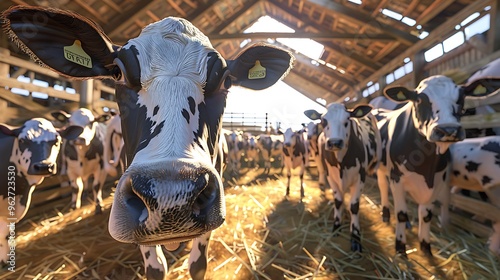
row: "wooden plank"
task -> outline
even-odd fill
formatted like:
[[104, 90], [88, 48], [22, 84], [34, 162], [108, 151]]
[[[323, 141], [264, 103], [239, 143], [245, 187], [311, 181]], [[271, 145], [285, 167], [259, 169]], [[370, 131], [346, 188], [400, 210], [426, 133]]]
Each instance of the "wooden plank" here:
[[492, 228], [485, 225], [481, 223], [479, 223], [469, 218], [460, 215], [455, 213], [450, 213], [450, 222], [454, 225], [459, 227], [471, 233], [484, 238], [488, 238], [492, 233], [493, 232]]
[[496, 127], [500, 127], [500, 113], [494, 113], [490, 114], [479, 115], [469, 116], [465, 116], [461, 118], [461, 125], [462, 123], [463, 128], [467, 129], [474, 128], [480, 129]]
[[60, 76], [60, 75], [53, 71], [45, 67], [43, 67], [33, 62], [18, 58], [13, 56], [7, 55], [4, 53], [0, 52], [0, 62], [3, 62], [12, 65], [18, 66], [44, 75], [47, 76], [60, 79], [65, 79]]
[[494, 221], [500, 221], [500, 208], [496, 207], [490, 203], [485, 202], [458, 194], [451, 194], [450, 199], [450, 204], [461, 209], [484, 218]]
[[72, 94], [62, 91], [56, 90], [51, 87], [46, 87], [38, 86], [33, 84], [21, 82], [17, 80], [12, 78], [0, 77], [0, 86], [3, 87], [16, 88], [23, 89], [27, 90], [31, 92], [40, 92], [45, 93], [51, 97], [68, 100], [70, 101], [79, 102], [80, 100], [80, 94], [76, 93]]
[[22, 96], [13, 93], [3, 88], [0, 88], [0, 98], [6, 100], [26, 109], [27, 110], [32, 112], [38, 116], [43, 117], [49, 119], [53, 119], [53, 118], [50, 113], [51, 109], [43, 106], [32, 101], [30, 101], [26, 98]]

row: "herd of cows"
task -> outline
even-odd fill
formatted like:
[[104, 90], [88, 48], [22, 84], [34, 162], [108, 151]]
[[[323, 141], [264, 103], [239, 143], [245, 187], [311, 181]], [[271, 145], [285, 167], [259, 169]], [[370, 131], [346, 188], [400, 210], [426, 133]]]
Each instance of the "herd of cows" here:
[[[211, 231], [221, 226], [225, 219], [225, 206], [222, 173], [225, 168], [237, 173], [241, 163], [241, 133], [222, 130], [222, 117], [229, 88], [232, 84], [258, 90], [265, 89], [284, 77], [293, 65], [294, 57], [288, 51], [264, 44], [252, 45], [233, 60], [223, 59], [212, 46], [208, 38], [185, 19], [169, 17], [145, 27], [139, 36], [131, 39], [123, 46], [114, 45], [97, 25], [89, 19], [68, 11], [38, 7], [16, 6], [2, 13], [2, 20], [10, 37], [35, 60], [63, 76], [75, 79], [110, 78], [116, 80], [116, 97], [120, 114], [95, 116], [91, 111], [82, 108], [71, 113], [53, 112], [54, 119], [65, 124], [62, 129], [43, 119], [31, 119], [19, 128], [0, 125], [1, 178], [0, 226], [0, 261], [7, 262], [7, 225], [22, 218], [28, 209], [33, 189], [46, 177], [61, 172], [66, 174], [73, 188], [72, 207], [81, 207], [81, 194], [92, 177], [96, 214], [101, 213], [102, 187], [105, 177], [120, 174], [109, 219], [109, 234], [119, 242], [140, 244], [148, 279], [162, 279], [166, 277], [167, 266], [160, 245], [174, 251], [182, 241], [194, 240], [189, 259], [189, 269], [192, 279], [203, 279], [207, 268], [207, 252]], [[292, 169], [300, 167], [300, 196], [304, 197], [303, 176], [310, 157], [316, 162], [319, 174], [318, 184], [323, 188], [328, 184], [332, 188], [334, 197], [334, 230], [341, 226], [345, 192], [350, 192], [351, 250], [362, 252], [359, 220], [360, 198], [367, 176], [376, 175], [382, 198], [383, 220], [389, 222], [389, 188], [392, 194], [396, 221], [395, 250], [404, 255], [406, 251], [405, 229], [409, 224], [406, 193], [418, 204], [419, 239], [423, 253], [431, 254], [430, 235], [433, 202], [438, 200], [447, 205], [451, 183], [458, 188], [485, 191], [493, 205], [500, 206], [500, 142], [500, 136], [465, 139], [465, 131], [460, 124], [467, 99], [483, 98], [500, 88], [500, 79], [488, 76], [477, 77], [464, 85], [457, 85], [447, 76], [432, 76], [420, 82], [417, 88], [391, 87], [384, 90], [385, 97], [398, 104], [392, 108], [362, 105], [349, 109], [340, 103], [329, 104], [323, 114], [309, 109], [305, 113], [312, 121], [300, 131], [288, 129], [281, 135], [246, 136], [246, 157], [254, 163], [260, 155], [264, 160], [264, 172], [269, 173], [272, 157], [281, 156], [288, 180], [285, 195], [289, 195]], [[65, 47], [75, 45], [80, 47], [81, 60], [64, 56]], [[500, 254], [500, 232], [496, 231], [489, 245], [490, 250]], [[442, 207], [442, 223], [447, 224], [448, 207]]]

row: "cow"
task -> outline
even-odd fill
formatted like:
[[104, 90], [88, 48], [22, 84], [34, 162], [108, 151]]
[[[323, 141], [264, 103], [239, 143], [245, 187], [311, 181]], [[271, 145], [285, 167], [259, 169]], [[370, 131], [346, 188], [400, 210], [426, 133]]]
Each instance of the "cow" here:
[[[312, 156], [317, 168], [318, 172], [318, 180], [320, 188], [324, 193], [325, 190], [326, 178], [323, 164], [321, 164], [321, 158], [319, 154], [319, 149], [318, 142], [319, 136], [323, 131], [323, 127], [321, 123], [310, 121], [306, 126], [307, 136], [309, 147], [309, 152]], [[309, 117], [316, 120], [320, 117], [319, 112], [317, 116], [316, 114], [308, 110], [303, 113]]]
[[76, 139], [65, 142], [62, 149], [63, 158], [66, 168], [66, 172], [71, 186], [73, 190], [71, 204], [71, 209], [79, 209], [81, 206], [81, 201], [83, 190], [88, 190], [90, 186], [90, 179], [92, 176], [92, 189], [95, 202], [95, 213], [98, 214], [102, 213], [102, 189], [106, 179], [107, 173], [104, 167], [104, 160], [103, 156], [106, 130], [106, 126], [103, 122], [109, 120], [110, 116], [106, 114], [101, 115], [96, 118], [90, 110], [85, 108], [79, 108], [70, 114], [64, 111], [52, 112], [52, 116], [60, 122], [82, 127], [83, 131]]
[[305, 169], [306, 159], [306, 149], [307, 149], [305, 140], [307, 137], [302, 129], [297, 131], [296, 131], [291, 128], [287, 128], [284, 133], [283, 150], [282, 148], [283, 156], [283, 162], [286, 169], [287, 175], [287, 179], [286, 192], [285, 197], [288, 198], [290, 194], [290, 185], [292, 169], [300, 167], [299, 173], [300, 183], [300, 203], [306, 194], [304, 194], [303, 177]]
[[109, 175], [113, 177], [117, 177], [118, 173], [122, 174], [124, 172], [125, 162], [125, 156], [123, 148], [124, 144], [122, 133], [121, 124], [121, 119], [119, 115], [115, 115], [108, 122], [105, 135], [103, 159], [104, 163], [104, 168]]
[[[500, 209], [500, 136], [489, 136], [487, 137], [465, 139], [450, 146], [451, 160], [451, 172], [449, 185], [455, 188], [464, 189], [472, 191], [485, 192], [493, 205]], [[500, 220], [493, 221], [494, 231], [489, 240], [489, 249], [493, 252], [500, 255]]]
[[[397, 252], [406, 255], [406, 243], [405, 226], [409, 226], [405, 194], [407, 191], [418, 205], [419, 235], [420, 247], [424, 254], [432, 255], [430, 243], [430, 224], [432, 217], [433, 202], [439, 197], [446, 199], [447, 195], [442, 195], [448, 191], [448, 183], [450, 175], [450, 159], [449, 146], [453, 143], [465, 139], [465, 133], [460, 124], [460, 117], [463, 111], [465, 99], [479, 98], [492, 92], [500, 85], [496, 79], [484, 79], [478, 80], [468, 85], [456, 85], [450, 78], [440, 75], [435, 75], [422, 80], [416, 89], [412, 90], [398, 86], [385, 88], [384, 95], [395, 102], [408, 102], [401, 108], [393, 111], [376, 113], [382, 140], [383, 152], [382, 160], [377, 173], [378, 184], [381, 192], [381, 203], [383, 207], [383, 220], [388, 222], [390, 218], [388, 192], [390, 187], [393, 197], [396, 216], [396, 234], [395, 247]], [[441, 216], [443, 225], [447, 224], [448, 216]]]
[[283, 141], [283, 135], [272, 135], [262, 134], [256, 137], [257, 142], [257, 146], [264, 162], [264, 169], [263, 174], [267, 175], [270, 173], [271, 163], [273, 160], [279, 157], [281, 160], [281, 169], [280, 173], [282, 173], [284, 166], [282, 157]]
[[26, 121], [21, 127], [12, 127], [5, 124], [0, 124], [0, 153], [2, 157], [0, 164], [0, 265], [15, 263], [8, 255], [11, 251], [8, 243], [15, 242], [10, 236], [10, 229], [15, 227], [15, 223], [21, 220], [25, 215], [30, 205], [31, 196], [37, 185], [41, 184], [45, 177], [55, 175], [57, 170], [57, 160], [63, 138], [68, 140], [75, 139], [82, 131], [81, 127], [70, 126], [64, 129], [56, 129], [51, 122], [43, 118], [34, 118]]
[[[116, 82], [116, 97], [121, 119], [127, 166], [117, 185], [109, 219], [109, 231], [112, 237], [120, 242], [140, 244], [147, 263], [153, 259], [155, 265], [145, 265], [146, 275], [150, 278], [166, 278], [166, 263], [158, 261], [161, 251], [155, 246], [166, 245], [167, 249], [175, 249], [182, 241], [194, 240], [188, 263], [192, 279], [203, 279], [207, 268], [207, 249], [211, 231], [222, 225], [225, 219], [225, 205], [222, 180], [222, 166], [220, 132], [229, 87], [233, 84], [255, 90], [268, 88], [286, 75], [293, 65], [294, 57], [290, 52], [264, 43], [259, 43], [249, 46], [232, 60], [225, 60], [216, 50], [205, 35], [185, 18], [168, 17], [147, 25], [136, 38], [132, 38], [123, 46], [115, 46], [94, 22], [73, 12], [39, 7], [16, 6], [3, 12], [2, 18], [8, 34], [29, 54], [42, 64], [67, 77], [79, 79], [98, 78], [113, 78]], [[76, 50], [77, 55], [71, 56], [71, 50]]]
[[240, 173], [241, 165], [241, 160], [243, 149], [243, 140], [241, 131], [230, 131], [229, 133], [225, 134], [228, 147], [228, 165], [230, 168], [232, 174], [237, 175]]
[[376, 120], [370, 112], [372, 107], [368, 105], [359, 105], [352, 109], [347, 109], [343, 103], [331, 103], [326, 106], [327, 112], [321, 114], [314, 110], [309, 110], [304, 113], [313, 120], [321, 119], [323, 130], [318, 139], [319, 153], [321, 161], [334, 196], [334, 219], [333, 232], [337, 231], [341, 226], [344, 203], [344, 195], [348, 190], [350, 194], [350, 207], [351, 221], [350, 225], [351, 239], [351, 250], [355, 252], [362, 252], [361, 237], [359, 218], [360, 198], [368, 175], [374, 174], [380, 161], [381, 155], [381, 139]]
[[247, 163], [247, 167], [255, 167], [255, 165], [259, 158], [259, 152], [257, 146], [257, 141], [255, 136], [248, 133], [246, 135], [246, 140], [247, 140], [244, 151], [245, 151], [245, 160]]

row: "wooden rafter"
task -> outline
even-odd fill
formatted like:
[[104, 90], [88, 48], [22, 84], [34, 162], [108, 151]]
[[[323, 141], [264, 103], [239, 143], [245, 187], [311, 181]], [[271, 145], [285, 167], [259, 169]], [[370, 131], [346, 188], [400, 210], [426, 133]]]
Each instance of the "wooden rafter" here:
[[370, 14], [353, 9], [333, 1], [321, 0], [309, 0], [309, 2], [320, 6], [324, 8], [327, 8], [336, 13], [340, 14], [349, 18], [363, 25], [370, 23], [376, 28], [387, 34], [396, 38], [405, 44], [410, 45], [418, 41], [418, 38], [408, 33], [378, 21], [374, 18], [370, 16]]
[[349, 34], [333, 32], [320, 32], [316, 33], [306, 32], [284, 33], [276, 32], [243, 33], [231, 34], [219, 34], [214, 32], [214, 33], [207, 35], [212, 41], [216, 40], [241, 39], [255, 39], [278, 38], [301, 38], [312, 39], [318, 41], [331, 41], [360, 40], [365, 40], [388, 41], [392, 41], [396, 40], [393, 37], [382, 34], [378, 34], [368, 37], [362, 37], [361, 39], [359, 34]]

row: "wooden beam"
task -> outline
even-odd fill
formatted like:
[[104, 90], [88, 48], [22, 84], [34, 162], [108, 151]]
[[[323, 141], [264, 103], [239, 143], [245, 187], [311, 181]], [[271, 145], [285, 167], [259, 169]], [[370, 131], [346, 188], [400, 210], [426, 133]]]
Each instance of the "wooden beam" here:
[[104, 29], [105, 33], [111, 38], [116, 37], [121, 30], [125, 27], [129, 25], [134, 22], [137, 16], [148, 10], [160, 0], [138, 0], [136, 4], [127, 11], [114, 19], [107, 24], [107, 28]]
[[[213, 29], [211, 33], [215, 34], [219, 34], [220, 33], [227, 27], [232, 23], [234, 22], [248, 11], [255, 8], [255, 4], [256, 5], [261, 1], [259, 0], [252, 0], [254, 1], [249, 1], [245, 2], [244, 6], [238, 11], [219, 24], [216, 28]], [[208, 38], [212, 39], [209, 35]]]
[[444, 10], [449, 7], [452, 3], [456, 1], [457, 0], [440, 0], [436, 1], [433, 1], [432, 4], [427, 7], [420, 15], [417, 19], [415, 19], [417, 24], [424, 25]]
[[349, 34], [344, 33], [332, 32], [317, 32], [319, 33], [303, 32], [288, 33], [280, 32], [259, 32], [257, 33], [245, 33], [225, 34], [221, 34], [215, 33], [207, 35], [211, 41], [224, 40], [233, 40], [256, 39], [279, 38], [299, 38], [310, 39], [318, 41], [334, 41], [338, 40], [342, 41], [349, 40], [367, 40], [388, 41], [392, 41], [396, 40], [393, 37], [382, 34], [379, 34], [368, 37], [362, 37], [358, 34], [349, 33]]
[[403, 61], [406, 57], [411, 57], [418, 52], [442, 40], [443, 34], [449, 34], [449, 32], [453, 30], [454, 26], [466, 18], [471, 14], [482, 9], [488, 5], [488, 1], [475, 1], [470, 4], [445, 22], [440, 26], [434, 30], [424, 39], [408, 47], [408, 48], [395, 58], [365, 79], [359, 83], [362, 84], [366, 84], [369, 82], [378, 80], [380, 76], [384, 76], [398, 67], [402, 65]]
[[413, 44], [418, 41], [418, 38], [408, 33], [393, 27], [385, 24], [378, 21], [368, 13], [363, 12], [355, 9], [350, 8], [334, 1], [324, 0], [309, 0], [308, 2], [312, 3], [321, 7], [329, 9], [334, 12], [347, 17], [354, 21], [355, 21], [362, 25], [366, 25], [368, 24], [377, 29], [399, 40], [403, 43], [407, 45]]
[[301, 75], [291, 71], [283, 80], [286, 84], [298, 91], [313, 101], [317, 103], [316, 99], [320, 96], [333, 96], [328, 100], [324, 99], [329, 103], [334, 99], [333, 95], [330, 90], [325, 88], [318, 84], [312, 82]]
[[[366, 56], [359, 55], [352, 51], [338, 46], [330, 42], [322, 42], [325, 47], [330, 51], [341, 57], [346, 57], [355, 62], [362, 65], [368, 69], [376, 70], [384, 65], [371, 59]], [[280, 10], [281, 13], [287, 14], [296, 19], [305, 23], [305, 25], [310, 26], [318, 30], [323, 32], [327, 32], [329, 30], [324, 30], [324, 27], [313, 21], [303, 17], [304, 16], [289, 9], [285, 6], [279, 3], [273, 1], [271, 4], [274, 8]], [[286, 21], [286, 19], [273, 15], [269, 15], [285, 24], [291, 27], [295, 27], [291, 23]], [[305, 28], [299, 28], [301, 29], [293, 28], [297, 31], [304, 31]], [[361, 33], [360, 36], [364, 36]]]
[[27, 90], [31, 92], [41, 92], [46, 94], [51, 97], [72, 101], [76, 102], [80, 102], [80, 96], [78, 93], [72, 94], [62, 91], [56, 90], [50, 87], [43, 87], [28, 83], [21, 82], [15, 79], [11, 78], [4, 77], [0, 77], [0, 86], [3, 90], [5, 87], [12, 88], [17, 88]]
[[3, 88], [0, 88], [0, 98], [22, 107], [38, 116], [43, 117], [49, 119], [53, 119], [50, 113], [55, 109], [52, 108], [48, 108], [29, 100], [25, 97], [20, 95], [15, 94]]

